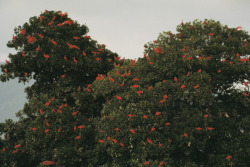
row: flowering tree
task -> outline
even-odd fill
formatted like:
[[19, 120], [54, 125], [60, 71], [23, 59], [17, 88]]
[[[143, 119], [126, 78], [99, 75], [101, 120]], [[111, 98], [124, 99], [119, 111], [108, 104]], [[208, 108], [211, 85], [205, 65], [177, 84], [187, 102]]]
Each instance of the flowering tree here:
[[[235, 28], [230, 28], [212, 20], [198, 21], [188, 22], [177, 26], [177, 35], [167, 31], [159, 35], [158, 39], [145, 45], [145, 56], [137, 61], [126, 61], [124, 65], [112, 70], [104, 79], [98, 80], [92, 84], [94, 98], [106, 97], [107, 101], [102, 110], [102, 117], [98, 124], [99, 130], [97, 150], [102, 153], [102, 163], [107, 165], [126, 166], [141, 166], [145, 165], [154, 166], [248, 166], [250, 153], [249, 137], [250, 111], [249, 91], [250, 67], [249, 62], [250, 48], [248, 44], [250, 40], [250, 36], [239, 27]], [[238, 90], [234, 83], [242, 84], [244, 88]]]

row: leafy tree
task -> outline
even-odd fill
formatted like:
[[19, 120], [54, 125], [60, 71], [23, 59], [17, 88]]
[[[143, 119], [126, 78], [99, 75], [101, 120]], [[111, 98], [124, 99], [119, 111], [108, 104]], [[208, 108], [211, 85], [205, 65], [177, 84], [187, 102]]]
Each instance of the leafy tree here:
[[[240, 27], [230, 28], [212, 20], [198, 21], [183, 23], [177, 26], [177, 35], [170, 32], [164, 32], [159, 35], [158, 39], [145, 45], [145, 56], [137, 61], [126, 61], [124, 65], [112, 70], [104, 79], [95, 81], [92, 85], [94, 98], [106, 97], [107, 101], [102, 110], [102, 118], [97, 122], [100, 132], [96, 139], [100, 141], [96, 148], [101, 154], [101, 161], [103, 165], [112, 166], [157, 166], [161, 165], [166, 166], [249, 166], [250, 147], [249, 143], [250, 113], [249, 89], [250, 69], [249, 61], [250, 49], [248, 44], [250, 40], [249, 34]], [[238, 89], [234, 83], [244, 84], [245, 89]]]
[[0, 76], [2, 82], [6, 82], [10, 79], [16, 78], [25, 83], [32, 79], [34, 80], [34, 84], [26, 89], [28, 101], [22, 110], [17, 113], [20, 121], [14, 122], [8, 119], [1, 127], [0, 134], [5, 134], [6, 140], [2, 140], [0, 158], [1, 166], [36, 166], [41, 162], [47, 160], [52, 160], [61, 165], [68, 166], [79, 166], [92, 162], [91, 156], [93, 156], [91, 151], [96, 143], [94, 139], [95, 133], [95, 127], [91, 119], [100, 116], [100, 111], [102, 107], [103, 98], [93, 99], [91, 92], [91, 83], [99, 76], [106, 73], [114, 67], [114, 64], [121, 64], [122, 62], [116, 53], [112, 53], [104, 44], [99, 44], [88, 35], [88, 28], [84, 25], [80, 25], [68, 17], [67, 13], [56, 12], [52, 11], [45, 11], [38, 17], [31, 17], [29, 21], [22, 26], [15, 28], [15, 34], [12, 40], [8, 42], [7, 46], [16, 49], [18, 53], [9, 55], [10, 60], [1, 66], [1, 70], [5, 73]]

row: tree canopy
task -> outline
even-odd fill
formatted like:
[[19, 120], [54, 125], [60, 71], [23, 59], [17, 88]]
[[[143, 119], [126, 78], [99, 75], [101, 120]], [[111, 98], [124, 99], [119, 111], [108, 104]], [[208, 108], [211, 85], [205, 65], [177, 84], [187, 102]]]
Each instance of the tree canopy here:
[[[137, 60], [120, 60], [117, 54], [113, 53], [86, 35], [88, 30], [86, 26], [81, 26], [60, 12], [46, 11], [38, 17], [33, 17], [21, 27], [15, 29], [16, 36], [8, 43], [8, 47], [15, 47], [18, 52], [14, 55], [9, 55], [11, 61], [1, 67], [5, 74], [1, 75], [2, 82], [17, 77], [24, 83], [32, 78], [36, 81], [31, 87], [26, 89], [29, 101], [18, 114], [20, 120], [15, 123], [9, 120], [0, 125], [1, 133], [6, 133], [7, 140], [1, 140], [0, 162], [6, 166], [11, 165], [26, 166], [20, 159], [27, 159], [26, 164], [37, 165], [42, 161], [51, 160], [62, 166], [198, 166], [249, 166], [250, 147], [249, 143], [250, 115], [249, 85], [250, 73], [249, 57], [250, 53], [250, 35], [240, 27], [231, 28], [213, 20], [195, 21], [181, 24], [177, 26], [177, 33], [165, 32], [161, 33], [157, 39], [144, 45], [145, 49], [144, 57]], [[243, 84], [245, 89], [238, 89], [235, 84]]]

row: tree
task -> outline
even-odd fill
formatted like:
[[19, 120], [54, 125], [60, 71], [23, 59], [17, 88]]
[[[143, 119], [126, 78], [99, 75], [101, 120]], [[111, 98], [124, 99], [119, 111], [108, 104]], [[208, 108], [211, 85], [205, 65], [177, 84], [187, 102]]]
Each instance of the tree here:
[[[104, 157], [102, 163], [108, 166], [141, 166], [145, 165], [156, 166], [162, 165], [171, 166], [249, 166], [250, 147], [249, 142], [250, 108], [249, 91], [250, 67], [249, 62], [250, 48], [248, 44], [250, 40], [249, 34], [240, 27], [230, 28], [212, 20], [198, 21], [183, 23], [177, 26], [177, 35], [170, 32], [164, 32], [159, 35], [158, 39], [145, 45], [145, 56], [137, 61], [127, 61], [121, 66], [114, 69], [102, 80], [95, 81], [92, 85], [93, 94], [95, 98], [106, 98], [107, 102], [103, 107], [101, 120], [97, 122], [100, 132], [96, 139], [100, 141], [96, 149], [104, 153], [99, 157]], [[235, 83], [240, 83], [244, 85], [245, 89], [237, 89]]]
[[92, 162], [91, 155], [91, 151], [94, 147], [95, 126], [92, 122], [92, 118], [99, 117], [103, 101], [102, 97], [94, 100], [91, 94], [91, 84], [96, 78], [105, 74], [114, 67], [114, 64], [121, 64], [122, 62], [116, 53], [112, 53], [104, 44], [99, 44], [88, 35], [88, 28], [84, 25], [80, 25], [75, 21], [69, 18], [66, 13], [51, 11], [45, 11], [38, 17], [31, 17], [29, 21], [22, 26], [15, 28], [15, 34], [12, 40], [8, 42], [7, 46], [16, 49], [18, 53], [9, 55], [10, 60], [1, 66], [1, 70], [5, 73], [0, 76], [2, 82], [6, 82], [10, 79], [16, 78], [25, 83], [32, 79], [34, 80], [34, 84], [26, 89], [28, 101], [22, 110], [17, 113], [20, 121], [14, 122], [8, 119], [1, 127], [0, 134], [4, 133], [6, 138], [1, 145], [1, 166], [36, 166], [41, 162], [47, 160], [52, 160], [61, 165], [68, 166], [79, 166]]

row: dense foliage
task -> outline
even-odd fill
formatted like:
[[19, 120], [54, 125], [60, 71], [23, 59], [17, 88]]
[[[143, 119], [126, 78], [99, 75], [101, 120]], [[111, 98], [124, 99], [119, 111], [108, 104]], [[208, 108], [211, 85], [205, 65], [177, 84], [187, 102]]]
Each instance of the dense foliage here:
[[[250, 113], [249, 87], [250, 73], [249, 57], [250, 53], [250, 35], [240, 27], [230, 28], [212, 20], [198, 21], [183, 23], [177, 26], [177, 33], [164, 32], [159, 35], [158, 39], [145, 45], [145, 52], [144, 57], [137, 60], [128, 60], [120, 61], [119, 57], [86, 35], [88, 27], [79, 25], [60, 12], [46, 11], [38, 17], [33, 17], [21, 27], [15, 29], [16, 34], [7, 46], [17, 48], [17, 54], [9, 56], [10, 61], [0, 67], [6, 73], [1, 76], [1, 80], [6, 81], [12, 78], [18, 77], [20, 81], [25, 82], [32, 78], [36, 81], [32, 86], [26, 89], [29, 101], [17, 115], [21, 118], [16, 124], [10, 120], [0, 124], [0, 133], [5, 133], [6, 140], [0, 140], [0, 165], [5, 166], [15, 165], [20, 166], [37, 166], [41, 161], [52, 160], [62, 166], [166, 166], [249, 166], [250, 148]], [[244, 85], [244, 89], [237, 89], [235, 83]]]
[[91, 92], [91, 83], [99, 76], [106, 73], [114, 67], [114, 63], [121, 64], [118, 55], [108, 50], [104, 44], [99, 44], [87, 35], [88, 29], [85, 25], [80, 26], [77, 22], [70, 19], [66, 13], [50, 11], [46, 11], [38, 17], [34, 17], [30, 18], [29, 22], [15, 29], [15, 33], [12, 40], [8, 42], [7, 46], [15, 48], [18, 53], [9, 55], [10, 60], [0, 67], [4, 73], [0, 77], [3, 82], [13, 78], [18, 78], [20, 82], [27, 82], [32, 78], [34, 82], [31, 87], [26, 88], [28, 103], [25, 104], [23, 109], [16, 114], [20, 119], [17, 123], [9, 120], [1, 124], [1, 134], [4, 133], [6, 139], [1, 147], [1, 156], [0, 161], [1, 166], [8, 166], [12, 165], [23, 166], [35, 166], [41, 162], [47, 160], [53, 160], [62, 165], [71, 166], [75, 166], [88, 163], [90, 157], [95, 144], [94, 139], [95, 128], [92, 122], [92, 118], [100, 116], [103, 99], [93, 99]]
[[[110, 100], [104, 106], [102, 112], [103, 117], [99, 122], [99, 128], [104, 132], [99, 134], [98, 138], [104, 142], [98, 149], [104, 151], [105, 163], [114, 166], [142, 166], [146, 164], [150, 166], [157, 166], [161, 164], [169, 166], [249, 166], [250, 147], [249, 142], [250, 114], [249, 88], [248, 83], [250, 71], [249, 58], [250, 52], [248, 44], [250, 40], [249, 35], [244, 31], [222, 25], [212, 20], [181, 24], [177, 28], [178, 33], [164, 32], [154, 41], [145, 45], [145, 55], [136, 62], [126, 63], [117, 69], [113, 69], [105, 79], [96, 81], [92, 84], [95, 98], [104, 97]], [[235, 88], [234, 83], [242, 84], [246, 87], [242, 90]], [[111, 82], [110, 77], [116, 81]]]

